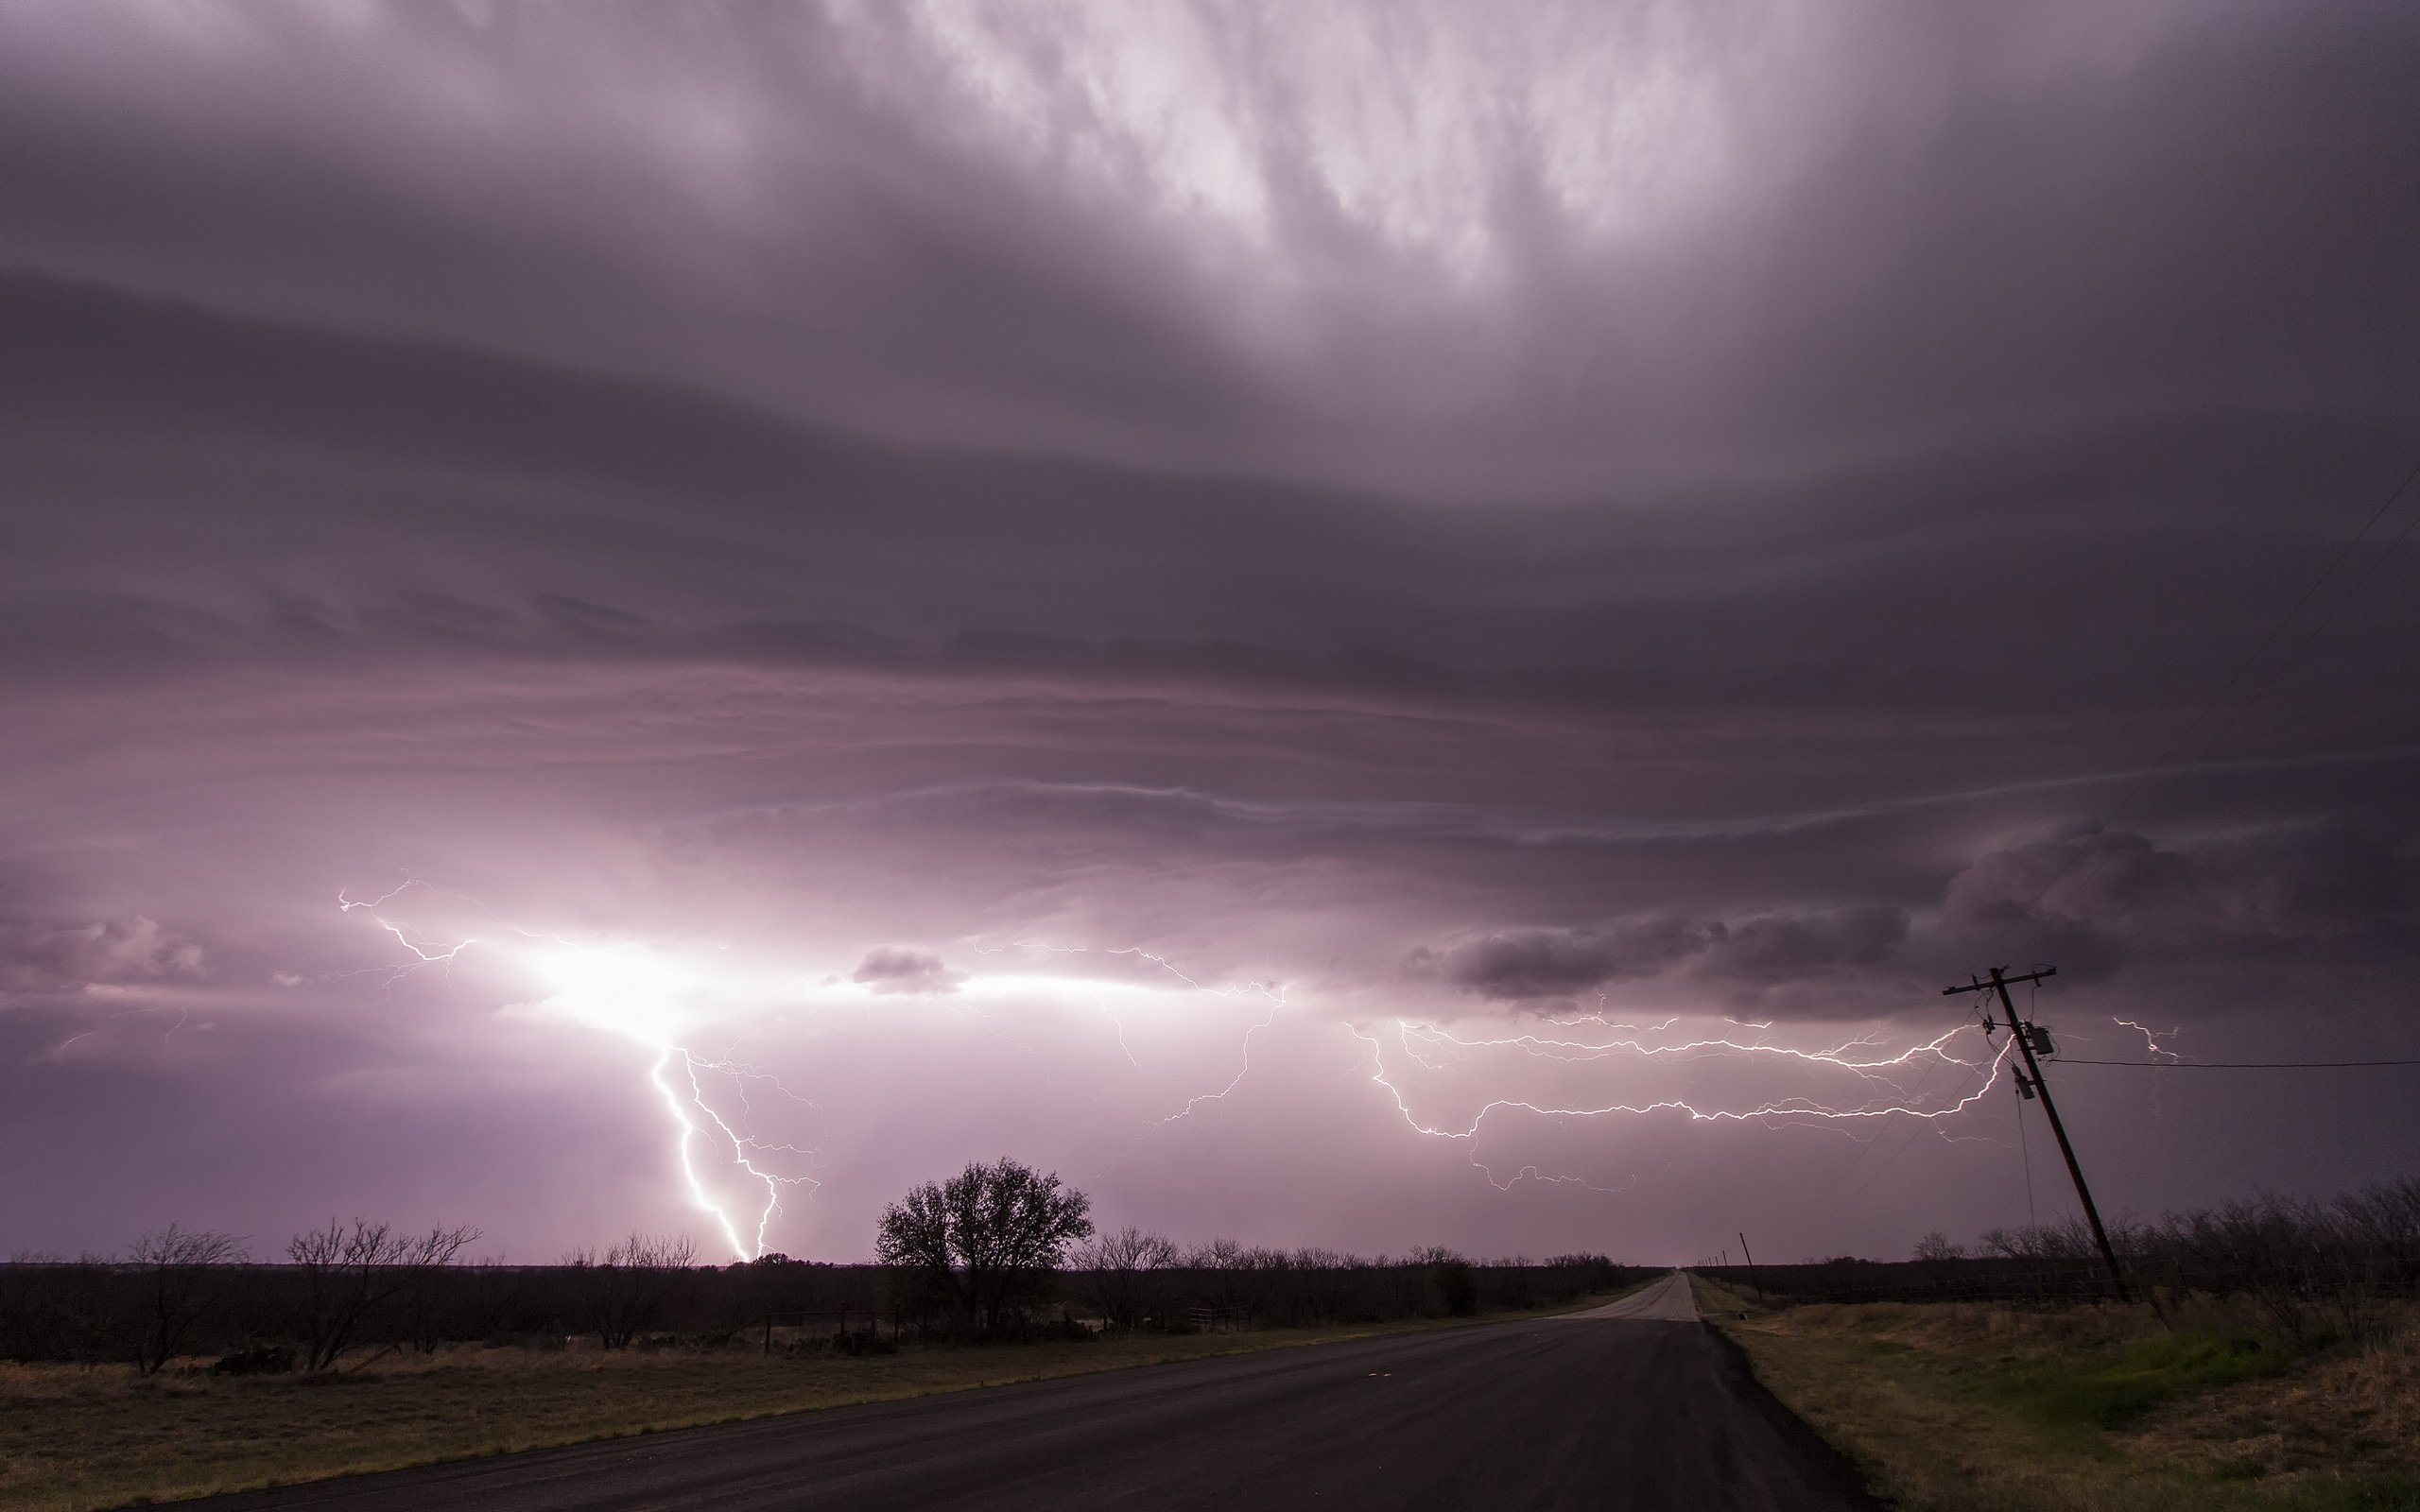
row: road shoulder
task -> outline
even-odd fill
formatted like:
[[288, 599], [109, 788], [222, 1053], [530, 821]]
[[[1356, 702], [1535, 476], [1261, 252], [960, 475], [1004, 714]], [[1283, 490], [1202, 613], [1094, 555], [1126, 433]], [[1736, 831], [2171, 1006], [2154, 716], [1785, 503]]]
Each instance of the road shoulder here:
[[[1774, 1313], [1695, 1277], [1700, 1307], [1778, 1399], [1857, 1464], [1873, 1491], [1910, 1512], [2349, 1512], [2353, 1509], [2420, 1508], [2420, 1480], [2410, 1435], [2391, 1423], [2361, 1438], [2334, 1424], [2334, 1448], [2300, 1455], [2279, 1453], [2273, 1440], [2288, 1400], [2311, 1395], [2305, 1379], [2387, 1368], [2382, 1360], [2317, 1361], [2290, 1374], [2150, 1399], [2154, 1374], [2113, 1370], [2110, 1364], [2169, 1349], [2162, 1334], [2149, 1346], [2121, 1339], [2125, 1319], [2021, 1315], [1948, 1320], [1904, 1306], [1815, 1307]], [[2269, 1443], [2248, 1435], [2238, 1452], [2212, 1453], [2194, 1437], [2229, 1415], [2269, 1431]]]

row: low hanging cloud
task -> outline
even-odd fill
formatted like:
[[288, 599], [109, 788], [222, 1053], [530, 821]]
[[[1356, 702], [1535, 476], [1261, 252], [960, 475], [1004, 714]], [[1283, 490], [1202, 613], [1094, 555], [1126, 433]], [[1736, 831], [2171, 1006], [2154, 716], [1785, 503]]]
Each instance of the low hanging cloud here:
[[[1987, 956], [2053, 959], [2070, 981], [2108, 978], [2133, 963], [2404, 954], [2420, 942], [2420, 859], [2396, 836], [2333, 823], [2277, 825], [2168, 845], [2144, 834], [2088, 825], [1982, 853], [1949, 878], [1937, 899], [1820, 909], [1771, 906], [1729, 917], [1693, 918], [1660, 912], [1576, 926], [1506, 930], [1410, 954], [1408, 971], [1486, 1001], [1514, 1004], [1563, 998], [1620, 983], [1671, 975], [1718, 989], [1763, 993], [1843, 979], [1874, 988], [1913, 972], [1962, 971]], [[1792, 1000], [1822, 1012], [1819, 1001], [1799, 993]]]
[[1987, 853], [1951, 880], [1940, 912], [1945, 933], [2025, 937], [2064, 953], [2083, 974], [2104, 974], [2134, 959], [2171, 960], [2193, 956], [2238, 958], [2324, 953], [2338, 956], [2409, 948], [2420, 937], [2420, 864], [2407, 836], [2335, 822], [2275, 824], [2166, 847], [2145, 835], [2083, 825], [2048, 839]]
[[881, 994], [943, 995], [954, 990], [966, 980], [964, 973], [952, 971], [939, 955], [908, 949], [879, 947], [868, 953], [849, 979]]
[[202, 975], [205, 958], [199, 946], [173, 936], [153, 919], [141, 916], [83, 921], [25, 920], [0, 921], [0, 991], [33, 994], [77, 993], [94, 986], [135, 984]]
[[1626, 919], [1575, 928], [1507, 931], [1442, 951], [1424, 949], [1412, 956], [1412, 970], [1490, 1001], [1515, 1002], [1564, 997], [1618, 981], [1655, 976], [1686, 966], [1695, 975], [1716, 982], [1787, 980], [1836, 968], [1874, 966], [1890, 957], [1909, 936], [1909, 916], [1896, 907], [1871, 905], [1827, 910], [1762, 913], [1737, 919], [1692, 919], [1668, 915]]

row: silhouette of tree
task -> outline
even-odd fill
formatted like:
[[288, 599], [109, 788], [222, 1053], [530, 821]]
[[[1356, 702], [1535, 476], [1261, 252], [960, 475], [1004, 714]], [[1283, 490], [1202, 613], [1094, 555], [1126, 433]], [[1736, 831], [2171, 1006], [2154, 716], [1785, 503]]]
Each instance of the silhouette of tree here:
[[1174, 1267], [1181, 1258], [1177, 1246], [1165, 1236], [1130, 1226], [1102, 1234], [1074, 1254], [1073, 1264], [1080, 1274], [1080, 1286], [1084, 1299], [1098, 1309], [1110, 1328], [1130, 1331], [1139, 1328], [1152, 1310], [1151, 1273]]
[[127, 1254], [128, 1263], [147, 1272], [146, 1314], [135, 1347], [135, 1363], [141, 1375], [154, 1374], [179, 1351], [194, 1325], [215, 1305], [227, 1280], [227, 1270], [248, 1260], [242, 1238], [214, 1231], [188, 1231], [172, 1223], [166, 1229], [142, 1236]]
[[575, 1271], [582, 1304], [603, 1349], [623, 1349], [651, 1327], [675, 1292], [688, 1280], [696, 1259], [696, 1242], [685, 1236], [649, 1236], [635, 1232], [599, 1257], [590, 1250], [566, 1255], [564, 1263]]
[[296, 1236], [287, 1246], [288, 1256], [302, 1273], [305, 1296], [303, 1318], [304, 1369], [317, 1372], [330, 1368], [354, 1343], [363, 1322], [382, 1305], [416, 1291], [435, 1270], [448, 1263], [479, 1234], [474, 1227], [436, 1228], [422, 1235], [398, 1234], [388, 1225], [355, 1218], [349, 1228], [334, 1218], [326, 1228]]
[[1041, 1294], [1060, 1264], [1066, 1246], [1093, 1234], [1089, 1198], [1078, 1190], [1064, 1188], [1056, 1174], [1041, 1175], [1012, 1159], [973, 1163], [946, 1183], [924, 1183], [884, 1211], [875, 1250], [882, 1263], [894, 1267], [977, 1333], [992, 1334]]

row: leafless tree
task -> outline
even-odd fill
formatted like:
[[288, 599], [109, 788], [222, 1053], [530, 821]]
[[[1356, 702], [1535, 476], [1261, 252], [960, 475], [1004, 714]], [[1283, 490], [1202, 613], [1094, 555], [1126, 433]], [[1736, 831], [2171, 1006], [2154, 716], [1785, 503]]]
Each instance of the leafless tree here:
[[326, 1228], [296, 1236], [287, 1246], [287, 1254], [303, 1275], [305, 1299], [302, 1325], [305, 1369], [312, 1371], [329, 1370], [355, 1343], [362, 1325], [378, 1309], [421, 1288], [432, 1273], [452, 1262], [479, 1233], [475, 1228], [436, 1227], [424, 1234], [397, 1234], [389, 1225], [355, 1218], [349, 1227], [334, 1218]]
[[1955, 1261], [1963, 1258], [1965, 1253], [1963, 1247], [1951, 1241], [1941, 1230], [1927, 1232], [1915, 1245], [1912, 1257], [1917, 1262], [1934, 1263]]
[[564, 1263], [579, 1272], [579, 1293], [591, 1327], [604, 1349], [624, 1349], [650, 1329], [675, 1292], [686, 1280], [696, 1262], [696, 1244], [686, 1236], [652, 1236], [634, 1232], [600, 1256], [585, 1249], [566, 1256]]
[[242, 1238], [210, 1230], [189, 1231], [173, 1223], [167, 1228], [142, 1236], [129, 1251], [125, 1263], [146, 1274], [146, 1316], [135, 1345], [134, 1361], [140, 1374], [152, 1375], [179, 1352], [195, 1324], [210, 1310], [224, 1288], [228, 1269], [248, 1260]]
[[940, 1302], [977, 1333], [991, 1334], [1022, 1310], [1060, 1264], [1067, 1246], [1093, 1234], [1089, 1197], [1009, 1158], [989, 1164], [974, 1163], [947, 1182], [922, 1184], [884, 1212], [877, 1236], [876, 1257]]
[[1099, 1311], [1110, 1328], [1131, 1331], [1139, 1328], [1151, 1310], [1151, 1273], [1173, 1267], [1181, 1257], [1177, 1246], [1165, 1236], [1130, 1226], [1102, 1234], [1075, 1252], [1070, 1263], [1080, 1276], [1084, 1299]]

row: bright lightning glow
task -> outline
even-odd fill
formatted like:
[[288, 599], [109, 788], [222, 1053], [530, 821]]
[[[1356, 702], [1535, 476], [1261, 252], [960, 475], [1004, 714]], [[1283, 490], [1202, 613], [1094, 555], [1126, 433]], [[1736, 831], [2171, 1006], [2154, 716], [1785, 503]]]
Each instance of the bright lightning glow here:
[[[1412, 1134], [1460, 1146], [1491, 1184], [1504, 1191], [1526, 1179], [1618, 1193], [1639, 1178], [1610, 1187], [1524, 1162], [1505, 1176], [1479, 1156], [1482, 1131], [1509, 1117], [1553, 1124], [1675, 1113], [1691, 1122], [1859, 1129], [1900, 1119], [1938, 1125], [1971, 1108], [2002, 1078], [2013, 1042], [1970, 1058], [1952, 1048], [1979, 1025], [1969, 1023], [1901, 1048], [1865, 1032], [1814, 1049], [1780, 1042], [1770, 1024], [1732, 1024], [1724, 1034], [1691, 1033], [1677, 1016], [1650, 1023], [1619, 1023], [1602, 1011], [1546, 1020], [1540, 1032], [1468, 1034], [1440, 1022], [1406, 1017], [1337, 1025], [1357, 1044], [1355, 1058]], [[804, 1104], [765, 1072], [692, 1051], [693, 1039], [736, 1000], [760, 1001], [765, 982], [741, 983], [723, 959], [630, 940], [572, 939], [505, 925], [464, 938], [438, 938], [381, 912], [416, 881], [373, 899], [338, 898], [345, 913], [363, 912], [411, 956], [389, 979], [424, 969], [450, 970], [473, 946], [499, 953], [544, 987], [534, 1008], [650, 1051], [648, 1080], [673, 1131], [671, 1155], [688, 1201], [713, 1218], [728, 1246], [743, 1259], [764, 1254], [786, 1186], [815, 1183], [780, 1167], [816, 1152], [764, 1143], [749, 1134], [749, 1086], [759, 1083]], [[1171, 1125], [1235, 1093], [1253, 1073], [1256, 1043], [1290, 1006], [1282, 986], [1258, 980], [1233, 987], [1203, 981], [1148, 950], [1052, 945], [1023, 939], [977, 951], [1132, 957], [1167, 982], [1092, 980], [1028, 969], [977, 973], [925, 994], [974, 1028], [1041, 1055], [1018, 1037], [1020, 1007], [1043, 999], [1088, 998], [1103, 1014], [1124, 1062], [1139, 1074], [1146, 1067], [1128, 1038], [1129, 1015], [1150, 1023], [1186, 995], [1260, 1000], [1221, 1081], [1141, 1128]], [[1812, 1074], [1814, 1090], [1780, 1096], [1488, 1096], [1465, 1118], [1421, 1111], [1439, 1095], [1420, 1081], [1502, 1072], [1506, 1059], [1568, 1069], [1554, 1075], [1758, 1064]], [[717, 1186], [735, 1181], [763, 1194], [739, 1205], [718, 1194]], [[881, 988], [824, 980], [846, 1002]], [[1947, 1070], [1958, 1085], [1927, 1098], [1927, 1080]], [[2130, 1023], [2163, 1056], [2159, 1033]]]
[[[1960, 1060], [1945, 1048], [1966, 1026], [1893, 1055], [1882, 1055], [1869, 1037], [1858, 1037], [1827, 1050], [1806, 1051], [1760, 1040], [1692, 1040], [1671, 1044], [1651, 1044], [1639, 1040], [1571, 1040], [1527, 1035], [1464, 1040], [1439, 1026], [1398, 1019], [1385, 1032], [1374, 1027], [1347, 1026], [1368, 1050], [1371, 1081], [1383, 1089], [1408, 1128], [1426, 1137], [1462, 1143], [1492, 1184], [1506, 1190], [1524, 1178], [1578, 1181], [1577, 1177], [1547, 1177], [1528, 1165], [1503, 1181], [1477, 1156], [1475, 1144], [1491, 1113], [1525, 1113], [1549, 1121], [1676, 1113], [1695, 1122], [1853, 1125], [1894, 1118], [1941, 1121], [1971, 1108], [1996, 1084], [2014, 1045], [2006, 1044], [1982, 1063]], [[1387, 1062], [1388, 1034], [1405, 1058], [1427, 1071], [1444, 1070], [1448, 1057], [1477, 1050], [1512, 1049], [1531, 1057], [1567, 1062], [1595, 1060], [1616, 1055], [1695, 1059], [1720, 1056], [1772, 1057], [1848, 1073], [1863, 1083], [1864, 1096], [1848, 1106], [1831, 1106], [1805, 1094], [1737, 1107], [1703, 1107], [1680, 1097], [1564, 1105], [1505, 1097], [1490, 1099], [1460, 1125], [1421, 1117]], [[1914, 1090], [1901, 1087], [1891, 1074], [1937, 1070], [1945, 1064], [1964, 1072], [1959, 1094], [1934, 1107], [1921, 1106]]]
[[2121, 1026], [2135, 1030], [2144, 1037], [2147, 1053], [2155, 1059], [2164, 1057], [2170, 1060], [2182, 1059], [2179, 1054], [2166, 1047], [2162, 1041], [2174, 1039], [2183, 1032], [2181, 1027], [2161, 1031], [2155, 1031], [2138, 1022], [2121, 1018], [2113, 1018], [2112, 1022]]
[[[700, 1072], [727, 1074], [739, 1085], [743, 1105], [747, 1079], [764, 1080], [794, 1097], [763, 1074], [721, 1060], [701, 1060], [681, 1042], [699, 1016], [694, 1005], [711, 985], [706, 972], [681, 957], [632, 942], [575, 941], [511, 927], [438, 946], [381, 914], [380, 907], [419, 884], [410, 880], [376, 899], [354, 900], [339, 894], [340, 911], [365, 913], [416, 958], [390, 975], [389, 982], [426, 966], [453, 964], [474, 946], [497, 952], [535, 976], [549, 990], [535, 1006], [654, 1052], [648, 1077], [675, 1130], [673, 1155], [691, 1204], [713, 1219], [739, 1259], [763, 1255], [785, 1187], [814, 1183], [806, 1177], [784, 1175], [758, 1163], [758, 1157], [775, 1151], [804, 1155], [793, 1147], [766, 1145], [740, 1131], [708, 1101]], [[715, 1194], [699, 1167], [700, 1144], [729, 1150], [728, 1163], [764, 1192], [752, 1226]]]

